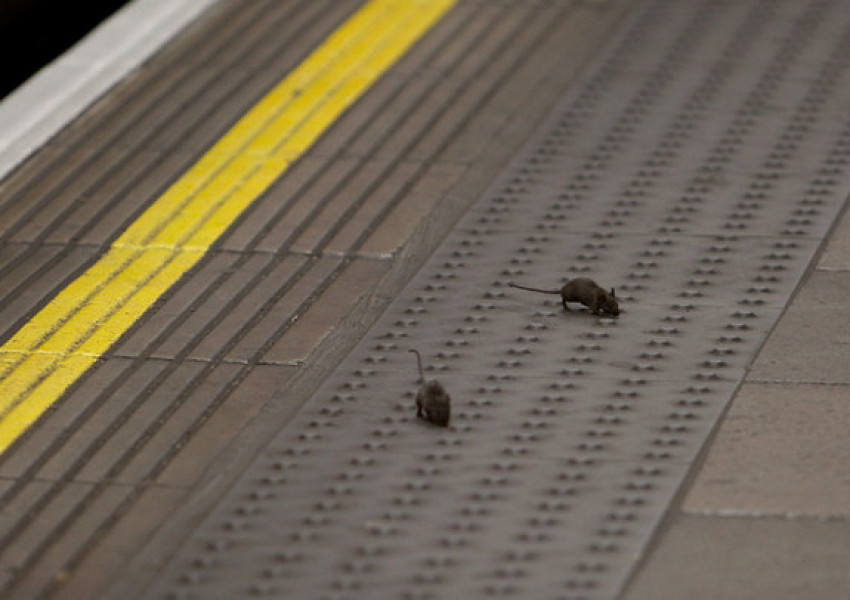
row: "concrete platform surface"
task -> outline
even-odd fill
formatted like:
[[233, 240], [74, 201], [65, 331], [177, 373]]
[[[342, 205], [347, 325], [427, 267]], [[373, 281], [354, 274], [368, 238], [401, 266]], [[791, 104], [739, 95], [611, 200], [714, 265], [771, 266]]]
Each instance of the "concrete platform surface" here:
[[[850, 233], [845, 203], [850, 185], [850, 15], [840, 0], [599, 0], [458, 0], [306, 149], [239, 211], [193, 265], [99, 355], [67, 350], [61, 360], [90, 364], [0, 456], [0, 597], [6, 598], [652, 598], [848, 598], [848, 481], [845, 427], [848, 400]], [[0, 386], [8, 385], [22, 360], [38, 365], [61, 351], [20, 350], [20, 331], [28, 331], [171, 193], [198, 164], [220, 158], [219, 144], [297, 70], [374, 5], [393, 7], [393, 1], [221, 0], [0, 181]], [[576, 303], [564, 312], [560, 298], [514, 289], [509, 281], [551, 289], [582, 275], [615, 289], [621, 315], [594, 315]], [[451, 425], [437, 428], [416, 417], [415, 348], [452, 396]], [[357, 67], [343, 81], [293, 90], [293, 105], [330, 97], [368, 74]], [[0, 434], [12, 415], [38, 402], [38, 383], [9, 409], [0, 396]], [[401, 5], [382, 16], [382, 35], [417, 22]], [[255, 184], [248, 174], [221, 188], [222, 201]], [[390, 50], [361, 51], [373, 36], [362, 34], [347, 49], [375, 58]], [[163, 221], [163, 230], [191, 222], [188, 208]]]

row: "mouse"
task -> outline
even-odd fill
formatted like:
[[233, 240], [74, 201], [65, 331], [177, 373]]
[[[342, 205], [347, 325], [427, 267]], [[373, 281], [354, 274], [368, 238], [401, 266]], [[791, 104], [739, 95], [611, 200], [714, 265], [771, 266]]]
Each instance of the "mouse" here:
[[607, 291], [590, 278], [575, 278], [564, 284], [561, 289], [548, 290], [530, 287], [509, 282], [510, 287], [531, 291], [549, 294], [561, 294], [562, 302], [565, 310], [569, 310], [567, 302], [576, 302], [588, 307], [593, 314], [617, 316], [620, 312], [614, 288]]
[[419, 381], [420, 387], [416, 396], [417, 416], [435, 425], [445, 427], [449, 424], [451, 408], [451, 398], [439, 381], [435, 380], [426, 381], [422, 364], [421, 356], [418, 350], [410, 349], [409, 351], [416, 354], [419, 374]]

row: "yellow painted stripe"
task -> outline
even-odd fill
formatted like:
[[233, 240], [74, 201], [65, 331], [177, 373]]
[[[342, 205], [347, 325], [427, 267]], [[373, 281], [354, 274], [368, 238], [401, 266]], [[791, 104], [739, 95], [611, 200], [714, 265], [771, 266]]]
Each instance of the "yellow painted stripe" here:
[[200, 260], [211, 245], [256, 198], [287, 170], [288, 166], [314, 144], [318, 137], [458, 0], [370, 0], [334, 32], [312, 54], [251, 109], [231, 129], [129, 227], [92, 267], [67, 287], [0, 348], [0, 454], [54, 403], [161, 295]]

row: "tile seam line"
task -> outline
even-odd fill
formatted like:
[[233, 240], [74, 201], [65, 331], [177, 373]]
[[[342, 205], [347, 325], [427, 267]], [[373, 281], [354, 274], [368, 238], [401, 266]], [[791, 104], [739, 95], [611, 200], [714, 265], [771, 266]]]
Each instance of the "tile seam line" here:
[[[393, 29], [386, 34], [387, 44], [394, 49], [382, 58], [369, 57], [374, 63], [366, 62], [363, 67], [372, 67], [355, 88], [342, 98], [325, 98], [320, 89], [313, 92], [319, 94], [319, 98], [331, 102], [327, 114], [323, 115], [324, 120], [317, 123], [306, 123], [313, 126], [313, 130], [302, 133], [302, 146], [296, 149], [296, 156], [300, 156], [316, 142], [325, 130], [329, 127], [354, 103], [367, 91], [375, 81], [404, 55], [406, 51], [439, 21], [443, 15], [455, 5], [458, 0], [440, 0], [428, 3], [420, 2], [410, 3], [397, 0], [370, 0], [331, 34], [302, 64], [310, 60], [316, 53], [324, 48], [328, 40], [338, 40], [340, 32], [355, 33], [358, 26], [364, 26], [363, 16], [376, 16], [376, 19], [367, 19], [366, 23], [383, 22], [394, 15], [405, 14], [408, 20], [405, 27]], [[38, 388], [55, 384], [59, 388], [52, 394], [53, 398], [35, 415], [18, 415], [25, 399], [31, 397], [35, 390], [22, 397], [18, 396], [13, 401], [15, 406], [9, 408], [10, 402], [5, 402], [7, 413], [0, 422], [0, 454], [45, 410], [59, 397], [69, 385], [58, 380], [54, 382], [50, 381], [65, 364], [59, 363], [39, 371], [40, 381], [36, 384]], [[248, 193], [242, 207], [237, 206], [232, 208], [230, 217], [218, 224], [219, 230], [209, 231], [213, 238], [204, 248], [204, 252], [209, 248], [210, 244], [220, 237], [227, 228], [226, 224], [232, 221], [275, 180], [281, 176], [291, 164], [291, 159], [270, 172], [264, 173], [264, 178], [260, 181], [241, 179], [243, 193]], [[291, 85], [293, 74], [298, 72], [300, 65], [292, 71], [268, 94], [247, 112], [245, 116], [252, 114], [257, 105], [261, 104], [283, 86]], [[125, 231], [125, 235], [140, 223], [146, 217], [162, 210], [158, 200], [148, 210], [154, 213], [145, 212]], [[141, 316], [165, 290], [155, 295], [138, 315], [134, 317], [130, 316], [130, 321], [125, 329]], [[210, 152], [204, 155], [186, 172], [186, 176], [218, 147], [219, 152], [222, 147], [217, 143]], [[219, 143], [236, 130], [245, 125], [241, 119], [221, 138]], [[192, 267], [190, 265], [175, 276], [166, 287], [167, 289]], [[14, 347], [19, 334], [29, 326], [28, 322], [7, 343]], [[161, 198], [165, 196], [172, 190], [186, 184], [182, 176]], [[121, 330], [116, 334], [107, 336], [109, 347], [121, 334]], [[43, 309], [42, 313], [48, 313], [55, 308], [52, 302]], [[70, 380], [72, 381], [83, 374], [88, 366]], [[418, 20], [412, 18], [417, 9], [420, 11]], [[89, 270], [98, 270], [100, 260]], [[245, 157], [245, 150], [238, 156]], [[110, 248], [104, 257], [114, 250]], [[123, 234], [118, 240], [122, 243]], [[29, 407], [30, 413], [34, 409]], [[22, 419], [28, 422], [21, 423]], [[40, 316], [35, 315], [34, 320]], [[249, 189], [253, 185], [255, 189]]]

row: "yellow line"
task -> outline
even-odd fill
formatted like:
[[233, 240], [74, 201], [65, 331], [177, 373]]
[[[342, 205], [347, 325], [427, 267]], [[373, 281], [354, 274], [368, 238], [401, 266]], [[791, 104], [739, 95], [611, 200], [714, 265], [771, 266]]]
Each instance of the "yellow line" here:
[[211, 245], [247, 207], [317, 140], [320, 135], [429, 29], [458, 0], [371, 0], [336, 30], [312, 54], [251, 109], [231, 129], [129, 227], [93, 266], [67, 287], [0, 348], [0, 454], [54, 403], [161, 295], [200, 260]]

